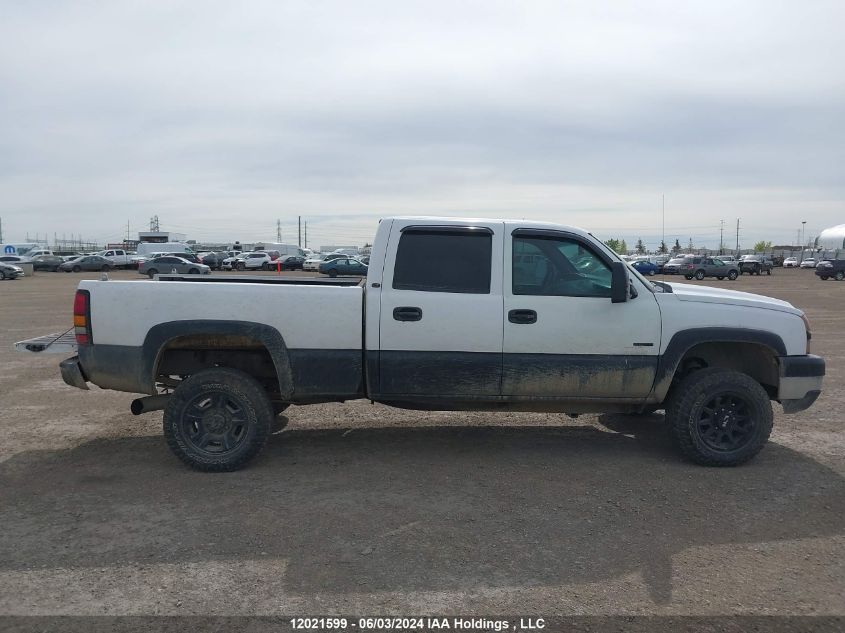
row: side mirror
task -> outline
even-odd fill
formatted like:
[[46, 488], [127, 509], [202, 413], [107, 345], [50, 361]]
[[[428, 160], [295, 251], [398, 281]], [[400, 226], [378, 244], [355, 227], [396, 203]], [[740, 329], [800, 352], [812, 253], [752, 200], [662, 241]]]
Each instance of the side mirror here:
[[621, 262], [612, 262], [611, 269], [612, 276], [611, 279], [611, 303], [617, 303], [627, 302], [629, 295], [629, 277], [626, 263]]

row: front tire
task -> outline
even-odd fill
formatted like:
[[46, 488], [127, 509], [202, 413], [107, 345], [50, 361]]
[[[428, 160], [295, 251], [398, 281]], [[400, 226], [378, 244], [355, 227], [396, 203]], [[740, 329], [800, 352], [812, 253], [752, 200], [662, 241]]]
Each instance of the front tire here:
[[767, 269], [766, 272], [766, 274], [770, 276], [772, 274], [772, 270], [771, 269]]
[[201, 371], [189, 377], [176, 388], [164, 411], [163, 429], [169, 447], [178, 458], [193, 469], [206, 472], [229, 472], [241, 469], [259, 453], [266, 443], [274, 416], [272, 404], [265, 390], [254, 378], [238, 370], [227, 368], [213, 368]]
[[836, 281], [843, 281], [844, 278], [845, 280], [845, 272], [841, 271], [840, 271], [835, 274], [835, 277], [834, 277]]
[[338, 274], [337, 270], [333, 269], [328, 272], [329, 277], [334, 278], [338, 276]]
[[705, 272], [702, 270], [697, 270], [695, 274], [695, 279], [699, 280], [703, 280], [705, 277]]
[[735, 281], [740, 273], [736, 271], [730, 271], [728, 275], [728, 279], [731, 281]]
[[707, 368], [692, 373], [678, 385], [666, 412], [673, 442], [686, 458], [701, 465], [712, 466], [735, 466], [750, 460], [763, 448], [772, 430], [773, 415], [769, 396], [759, 383], [746, 374], [731, 370], [716, 368]]
[[820, 279], [824, 281], [829, 279], [829, 277], [827, 276], [822, 275], [821, 277], [820, 275]]
[[72, 268], [73, 272], [78, 273], [82, 270], [80, 266], [75, 266]]
[[199, 274], [199, 270], [195, 268], [191, 268], [188, 272], [190, 274]]

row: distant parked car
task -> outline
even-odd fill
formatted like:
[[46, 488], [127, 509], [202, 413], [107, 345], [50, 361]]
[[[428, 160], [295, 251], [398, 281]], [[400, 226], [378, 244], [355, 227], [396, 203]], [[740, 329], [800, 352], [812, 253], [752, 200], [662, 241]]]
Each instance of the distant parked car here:
[[208, 266], [213, 270], [217, 270], [221, 269], [224, 261], [228, 256], [228, 254], [224, 252], [209, 252], [202, 259], [202, 263]]
[[96, 255], [89, 255], [87, 256], [81, 256], [75, 259], [65, 262], [58, 266], [58, 270], [66, 272], [97, 271], [109, 271], [114, 269], [115, 267], [109, 259]]
[[286, 256], [282, 258], [280, 264], [281, 270], [302, 270], [305, 259], [304, 257], [293, 255], [295, 256]]
[[244, 255], [242, 259], [237, 265], [239, 270], [256, 270], [258, 269], [269, 270], [272, 262], [271, 256], [266, 251], [262, 251], [258, 252], [251, 252]]
[[44, 270], [54, 272], [58, 271], [59, 266], [65, 262], [62, 257], [54, 255], [40, 255], [32, 259], [33, 269], [37, 271]]
[[327, 255], [320, 255], [308, 258], [303, 262], [303, 270], [309, 271], [318, 271], [320, 264], [324, 262], [342, 258], [346, 258], [349, 256], [337, 253], [331, 253]]
[[320, 274], [326, 274], [332, 277], [336, 277], [340, 275], [366, 275], [368, 267], [357, 259], [341, 257], [343, 258], [334, 259], [322, 262], [319, 267]]
[[681, 265], [685, 263], [685, 257], [679, 256], [680, 257], [675, 257], [669, 260], [664, 264], [662, 272], [665, 274], [681, 274]]
[[838, 281], [843, 281], [845, 278], [845, 259], [841, 260], [826, 260], [818, 263], [815, 270], [815, 274], [822, 280], [826, 280], [832, 277], [833, 278]]
[[158, 274], [166, 274], [171, 273], [175, 270], [177, 274], [210, 274], [210, 267], [204, 264], [192, 262], [181, 257], [171, 256], [161, 256], [143, 262], [139, 267], [139, 273], [148, 275], [151, 278]]
[[771, 275], [773, 267], [773, 262], [763, 256], [749, 255], [744, 257], [739, 264], [739, 271], [741, 275], [747, 273], [753, 275], [760, 275], [765, 272], [767, 275]]
[[222, 265], [222, 270], [234, 270], [238, 269], [240, 264], [245, 256], [245, 253], [238, 253], [238, 254], [230, 256], [224, 259]]
[[15, 264], [23, 263], [30, 261], [26, 258], [21, 256], [11, 255], [4, 255], [0, 257], [0, 262]]
[[784, 259], [783, 266], [785, 268], [798, 267], [798, 261], [796, 257], [788, 257]]
[[658, 266], [655, 264], [646, 260], [639, 260], [632, 263], [630, 265], [642, 274], [652, 276], [656, 274], [658, 270]]
[[0, 280], [15, 279], [20, 276], [24, 276], [23, 269], [11, 263], [4, 262], [0, 262]]
[[814, 258], [808, 258], [803, 260], [800, 264], [800, 268], [816, 268], [818, 261]]

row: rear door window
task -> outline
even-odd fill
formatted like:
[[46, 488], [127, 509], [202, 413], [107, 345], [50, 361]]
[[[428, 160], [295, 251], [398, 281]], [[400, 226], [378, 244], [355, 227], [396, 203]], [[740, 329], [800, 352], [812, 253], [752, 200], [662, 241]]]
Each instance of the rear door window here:
[[422, 227], [404, 230], [400, 239], [394, 271], [393, 289], [456, 293], [490, 294], [492, 257], [492, 234], [489, 230], [453, 229], [428, 229]]

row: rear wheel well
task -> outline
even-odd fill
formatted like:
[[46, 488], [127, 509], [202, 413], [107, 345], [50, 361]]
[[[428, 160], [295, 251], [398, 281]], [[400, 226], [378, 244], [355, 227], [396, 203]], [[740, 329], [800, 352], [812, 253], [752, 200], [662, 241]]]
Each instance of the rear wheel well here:
[[777, 397], [779, 374], [777, 354], [773, 349], [763, 344], [742, 342], [708, 342], [696, 345], [687, 350], [679, 362], [673, 377], [670, 394], [679, 382], [695, 371], [706, 368], [718, 368], [738, 371], [749, 376], [758, 382], [773, 400]]
[[275, 401], [281, 399], [277, 370], [270, 352], [262, 342], [249, 336], [228, 334], [193, 334], [173, 338], [167, 341], [159, 352], [154, 372], [154, 379], [158, 386], [171, 389], [179, 385], [181, 381], [202, 370], [217, 367], [237, 369], [249, 375], [258, 381], [267, 392], [270, 399]]

